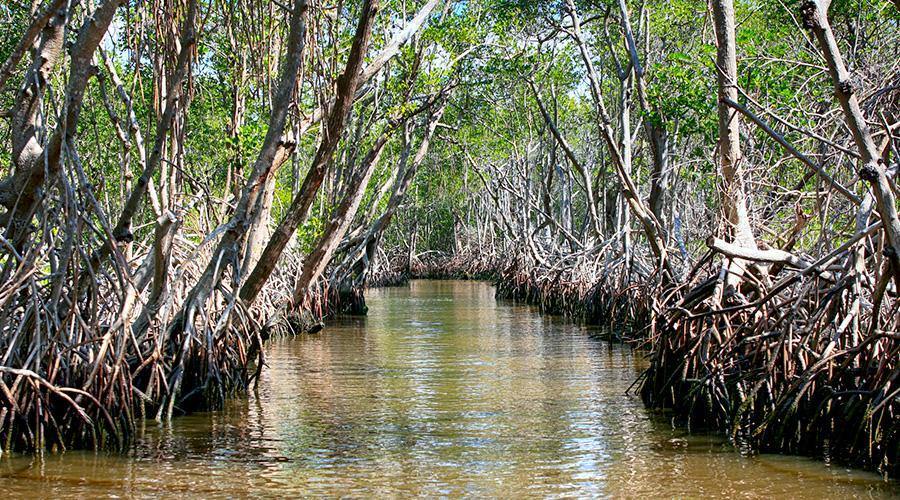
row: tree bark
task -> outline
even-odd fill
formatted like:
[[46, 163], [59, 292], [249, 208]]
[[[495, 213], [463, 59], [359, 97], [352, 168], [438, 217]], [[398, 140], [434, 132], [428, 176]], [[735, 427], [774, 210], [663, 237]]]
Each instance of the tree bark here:
[[295, 0], [291, 16], [288, 50], [269, 122], [267, 133], [251, 174], [243, 190], [242, 196], [224, 234], [215, 249], [203, 273], [188, 294], [172, 325], [175, 330], [184, 329], [192, 329], [194, 318], [199, 307], [204, 304], [224, 275], [227, 268], [231, 267], [237, 276], [239, 272], [238, 256], [240, 244], [250, 222], [248, 212], [252, 210], [268, 177], [273, 174], [276, 160], [286, 144], [282, 136], [290, 103], [294, 90], [305, 45], [306, 19], [308, 8], [307, 0]]
[[251, 271], [258, 261], [264, 246], [264, 242], [270, 237], [269, 226], [271, 210], [273, 205], [276, 185], [276, 174], [292, 155], [296, 147], [296, 143], [291, 139], [283, 139], [273, 163], [272, 172], [268, 177], [262, 189], [262, 193], [257, 197], [256, 204], [252, 211], [245, 241], [241, 271], [241, 276], [245, 276]]
[[[735, 13], [733, 0], [713, 0], [712, 5], [717, 46], [718, 114], [719, 139], [718, 143], [720, 167], [721, 171], [720, 184], [722, 207], [725, 218], [727, 240], [748, 249], [758, 249], [751, 227], [748, 212], [742, 172], [742, 159], [739, 133], [740, 123], [739, 114], [727, 105], [726, 100], [736, 101], [738, 96], [737, 81], [737, 65], [735, 31]], [[727, 279], [727, 285], [736, 286], [746, 270], [746, 264], [740, 259], [734, 259]]]
[[[434, 10], [443, 0], [429, 0], [406, 25], [401, 31], [394, 36], [383, 50], [372, 58], [372, 62], [360, 71], [358, 87], [367, 82], [383, 68], [385, 64], [398, 54], [401, 48], [424, 24]], [[301, 130], [306, 131], [314, 124], [322, 120], [326, 115], [327, 110], [334, 106], [334, 100], [330, 100], [327, 105], [317, 108], [300, 126]], [[354, 99], [359, 99], [362, 95], [356, 95]]]
[[625, 0], [618, 1], [623, 26], [626, 45], [631, 62], [634, 79], [634, 85], [641, 110], [648, 116], [643, 119], [646, 136], [649, 143], [653, 162], [653, 169], [650, 175], [651, 186], [648, 204], [657, 221], [662, 225], [665, 233], [663, 209], [671, 175], [669, 171], [669, 137], [664, 123], [657, 124], [648, 115], [657, 110], [651, 109], [646, 93], [645, 73], [640, 58]]
[[378, 138], [347, 185], [345, 195], [331, 217], [315, 247], [305, 258], [295, 285], [292, 302], [294, 307], [300, 305], [306, 296], [308, 287], [317, 281], [330, 261], [334, 251], [344, 236], [361, 202], [367, 186], [382, 153], [391, 135], [396, 129], [396, 125], [392, 124]]
[[529, 79], [527, 83], [532, 91], [541, 114], [552, 134], [572, 166], [581, 178], [583, 183], [589, 215], [591, 220], [589, 224], [593, 234], [597, 239], [603, 240], [603, 235], [600, 225], [600, 219], [597, 212], [595, 196], [593, 191], [591, 175], [576, 157], [571, 147], [557, 127], [555, 122], [547, 110], [543, 102], [533, 81]]
[[71, 62], [62, 116], [45, 149], [38, 141], [40, 125], [37, 121], [38, 110], [49, 73], [62, 51], [66, 10], [59, 10], [44, 30], [45, 34], [33, 69], [20, 96], [21, 100], [13, 116], [13, 160], [16, 166], [15, 174], [0, 182], [0, 204], [6, 206], [14, 245], [20, 249], [30, 231], [29, 222], [37, 206], [43, 198], [42, 189], [47, 178], [54, 179], [59, 170], [63, 143], [71, 144], [77, 130], [77, 124], [87, 84], [94, 71], [91, 61], [94, 53], [108, 30], [116, 11], [124, 0], [107, 0], [97, 8], [82, 26], [71, 52]]
[[[403, 29], [392, 38], [386, 47], [371, 60], [370, 64], [361, 70], [360, 78], [354, 100], [360, 99], [364, 94], [359, 88], [374, 77], [387, 63], [398, 54], [401, 48], [425, 23], [433, 11], [443, 0], [429, 0], [406, 25]], [[242, 275], [249, 273], [255, 266], [258, 261], [263, 241], [270, 236], [268, 229], [271, 210], [271, 203], [261, 203], [259, 211], [254, 211], [252, 225], [248, 238], [247, 247], [248, 251], [245, 255], [242, 267]], [[300, 123], [294, 142], [298, 141], [300, 137], [316, 123], [320, 122], [327, 112], [334, 104], [334, 100], [330, 100], [327, 104], [316, 108], [311, 115]], [[270, 180], [266, 185], [264, 190], [266, 199], [271, 199], [274, 194], [274, 181]], [[296, 196], [299, 191], [299, 186], [295, 186], [292, 193]]]
[[609, 114], [603, 101], [599, 79], [593, 65], [590, 53], [581, 33], [581, 23], [574, 4], [573, 0], [566, 0], [567, 9], [573, 24], [573, 29], [570, 34], [578, 47], [587, 72], [591, 93], [597, 113], [597, 123], [612, 160], [613, 165], [622, 187], [622, 192], [633, 214], [641, 224], [651, 249], [663, 273], [665, 280], [674, 281], [675, 275], [668, 258], [666, 243], [662, 236], [662, 229], [660, 224], [649, 210], [639, 195], [635, 184], [630, 175], [626, 172], [621, 151], [617, 143]]
[[[633, 169], [632, 137], [631, 130], [631, 95], [633, 84], [633, 80], [631, 76], [631, 70], [620, 75], [620, 140], [624, 173], [628, 176], [632, 177]], [[621, 233], [622, 249], [627, 268], [630, 272], [632, 260], [631, 229], [631, 220], [627, 202], [624, 195], [619, 197], [618, 204], [619, 225], [618, 229]]]
[[46, 4], [34, 17], [31, 23], [23, 36], [0, 68], [0, 91], [2, 91], [11, 75], [25, 53], [33, 44], [41, 32], [59, 11], [65, 7], [66, 0], [47, 0]]
[[323, 132], [324, 136], [305, 179], [287, 212], [270, 239], [258, 262], [240, 289], [240, 297], [248, 305], [253, 302], [273, 271], [284, 249], [298, 227], [306, 218], [313, 201], [325, 176], [328, 163], [333, 155], [345, 127], [347, 116], [354, 102], [357, 89], [361, 81], [360, 70], [370, 41], [373, 21], [378, 8], [379, 0], [365, 0], [345, 69], [337, 82], [337, 93], [330, 111], [328, 122]]
[[[835, 91], [835, 95], [842, 107], [847, 125], [850, 130], [861, 157], [860, 178], [868, 182], [871, 187], [877, 210], [883, 222], [885, 241], [884, 253], [890, 262], [898, 289], [900, 289], [900, 220], [898, 216], [895, 198], [883, 159], [878, 150], [859, 104], [850, 73], [846, 68], [827, 16], [827, 11], [831, 1], [824, 0], [806, 0], [801, 7], [804, 25], [814, 33], [828, 67]], [[866, 226], [865, 221], [861, 221], [858, 226]]]
[[[134, 238], [132, 231], [132, 222], [142, 206], [144, 197], [152, 183], [152, 177], [161, 163], [167, 137], [173, 125], [178, 100], [181, 94], [181, 87], [190, 70], [190, 62], [194, 48], [197, 42], [195, 27], [198, 10], [197, 0], [191, 0], [182, 30], [181, 49], [176, 61], [175, 70], [167, 89], [163, 114], [157, 125], [153, 148], [147, 158], [140, 176], [128, 196], [113, 231], [114, 242], [107, 242], [96, 251], [93, 260], [96, 265], [112, 252], [112, 245], [116, 243], [130, 243]], [[149, 192], [156, 217], [163, 216], [161, 205], [154, 190]]]
[[422, 140], [411, 162], [409, 162], [409, 151], [405, 150], [400, 162], [400, 170], [385, 210], [372, 224], [356, 246], [348, 253], [348, 257], [335, 277], [340, 285], [355, 275], [360, 284], [365, 282], [367, 272], [374, 258], [383, 236], [404, 199], [411, 184], [430, 147], [436, 129], [446, 107], [446, 101], [430, 114]]

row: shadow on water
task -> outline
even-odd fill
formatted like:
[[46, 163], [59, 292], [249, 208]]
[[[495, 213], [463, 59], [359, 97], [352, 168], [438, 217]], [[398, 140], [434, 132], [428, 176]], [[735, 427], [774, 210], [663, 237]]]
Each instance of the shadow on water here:
[[274, 342], [268, 347], [269, 363], [256, 393], [230, 401], [222, 411], [180, 417], [167, 426], [148, 421], [139, 441], [127, 455], [74, 452], [40, 457], [16, 456], [0, 459], [0, 483], [13, 496], [245, 496], [250, 495], [457, 496], [776, 497], [887, 497], [900, 494], [898, 486], [873, 475], [796, 457], [740, 455], [717, 435], [689, 435], [672, 427], [664, 416], [648, 414], [637, 397], [624, 394], [643, 367], [643, 359], [627, 347], [596, 338], [598, 331], [540, 315], [528, 307], [494, 300], [491, 286], [476, 282], [413, 281], [409, 287], [374, 290], [368, 294], [369, 316], [338, 320], [317, 335]]

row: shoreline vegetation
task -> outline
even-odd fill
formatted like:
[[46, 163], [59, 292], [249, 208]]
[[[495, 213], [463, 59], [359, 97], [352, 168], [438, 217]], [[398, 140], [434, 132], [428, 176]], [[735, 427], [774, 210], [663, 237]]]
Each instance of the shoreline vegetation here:
[[542, 311], [603, 325], [649, 350], [649, 367], [638, 382], [646, 406], [666, 410], [691, 428], [716, 428], [749, 450], [807, 455], [878, 471], [890, 479], [900, 476], [900, 224], [896, 175], [900, 165], [900, 5], [897, 0], [607, 0], [502, 0], [322, 1], [175, 0], [17, 1], [0, 8], [0, 352], [0, 450], [128, 449], [142, 419], [167, 420], [184, 413], [221, 407], [226, 398], [254, 387], [266, 365], [264, 343], [271, 337], [319, 330], [328, 316], [365, 313], [365, 289], [404, 283], [410, 276], [494, 280], [498, 296], [539, 305]]

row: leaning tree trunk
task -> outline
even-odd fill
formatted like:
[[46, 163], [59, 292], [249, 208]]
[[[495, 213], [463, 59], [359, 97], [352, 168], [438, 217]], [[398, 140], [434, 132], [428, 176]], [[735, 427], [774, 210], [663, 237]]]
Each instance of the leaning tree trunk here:
[[28, 28], [23, 36], [0, 68], [0, 91], [4, 88], [8, 80], [12, 75], [15, 68], [25, 54], [32, 46], [42, 31], [55, 17], [59, 16], [61, 11], [65, 16], [65, 7], [68, 0], [48, 0], [46, 4], [37, 12]]
[[[231, 268], [235, 274], [239, 274], [239, 247], [249, 225], [249, 212], [254, 206], [264, 184], [273, 171], [276, 162], [286, 146], [283, 134], [290, 102], [295, 88], [300, 63], [305, 48], [306, 18], [308, 7], [307, 0], [295, 0], [291, 15], [288, 48], [266, 136], [235, 212], [201, 276], [188, 293], [180, 309], [169, 326], [169, 336], [182, 335], [181, 346], [176, 357], [175, 366], [168, 382], [169, 392], [166, 407], [166, 417], [170, 418], [179, 392], [189, 353], [190, 342], [194, 335], [196, 317], [222, 279], [227, 269]], [[227, 320], [227, 314], [223, 314], [220, 323]], [[164, 410], [161, 404], [160, 417]]]
[[651, 185], [648, 201], [649, 208], [657, 220], [663, 226], [663, 233], [667, 232], [664, 221], [667, 219], [663, 213], [671, 174], [669, 170], [669, 138], [664, 123], [657, 123], [656, 120], [649, 119], [649, 115], [654, 112], [659, 113], [659, 109], [652, 109], [646, 94], [645, 71], [640, 59], [625, 0], [618, 0], [626, 46], [632, 66], [632, 74], [634, 78], [634, 85], [642, 112], [647, 116], [643, 121], [645, 132], [650, 148], [653, 161], [653, 168], [649, 178]]
[[576, 43], [585, 66], [589, 85], [597, 116], [597, 124], [606, 145], [622, 189], [622, 193], [636, 219], [640, 222], [665, 281], [676, 281], [675, 273], [668, 258], [667, 246], [663, 237], [662, 226], [639, 195], [636, 184], [631, 176], [626, 170], [621, 150], [617, 142], [611, 119], [603, 100], [600, 79], [595, 69], [590, 52], [581, 31], [581, 22], [573, 0], [566, 0], [566, 7], [573, 26], [570, 35]]
[[[633, 84], [632, 71], [624, 71], [620, 76], [620, 93], [619, 97], [620, 113], [620, 140], [624, 173], [629, 176], [633, 176], [633, 162], [631, 120], [631, 96]], [[626, 272], [630, 274], [632, 263], [631, 220], [627, 202], [624, 196], [620, 196], [617, 202], [617, 208], [619, 219], [618, 229], [621, 233], [622, 250], [626, 265]]]
[[[252, 272], [258, 262], [266, 240], [270, 236], [268, 227], [271, 217], [272, 201], [274, 197], [275, 185], [274, 179], [270, 179], [265, 185], [262, 199], [258, 206], [258, 210], [253, 210], [251, 225], [245, 246], [246, 250], [243, 260], [241, 274], [246, 275]], [[406, 25], [403, 29], [394, 36], [383, 50], [373, 57], [368, 65], [361, 70], [357, 89], [373, 78], [392, 59], [399, 54], [400, 50], [425, 23], [433, 11], [443, 0], [429, 0]], [[330, 101], [326, 105], [318, 107], [309, 117], [300, 123], [293, 142], [299, 142], [299, 138], [309, 131], [312, 125], [321, 121], [327, 111], [334, 105], [334, 101]], [[358, 93], [353, 100], [361, 98]], [[293, 191], [295, 195], [299, 192], [298, 188]]]
[[422, 140], [411, 163], [406, 167], [389, 200], [385, 211], [372, 228], [367, 239], [364, 249], [368, 261], [371, 262], [386, 230], [405, 199], [406, 194], [427, 154], [437, 126], [443, 116], [446, 100], [430, 117]]
[[[867, 181], [871, 186], [872, 192], [867, 198], [874, 196], [876, 208], [883, 222], [885, 241], [884, 253], [891, 265], [898, 290], [900, 287], [900, 222], [888, 172], [875, 144], [859, 103], [850, 74], [846, 68], [827, 16], [830, 0], [807, 0], [802, 7], [804, 25], [813, 32], [818, 41], [834, 85], [835, 95], [840, 103], [844, 113], [846, 123], [851, 132], [861, 157], [860, 178]], [[866, 214], [857, 226], [865, 226]], [[863, 208], [872, 201], [864, 201]]]
[[280, 147], [273, 163], [272, 171], [262, 188], [262, 193], [257, 197], [256, 205], [252, 210], [244, 245], [243, 260], [241, 266], [241, 276], [245, 276], [251, 271], [258, 261], [266, 240], [269, 236], [269, 223], [275, 195], [276, 182], [277, 178], [275, 174], [288, 161], [296, 146], [296, 142], [292, 139], [285, 139]]
[[405, 149], [400, 161], [400, 172], [397, 177], [390, 197], [384, 212], [372, 224], [368, 230], [348, 253], [348, 256], [334, 274], [332, 280], [343, 288], [347, 288], [349, 283], [350, 290], [342, 290], [341, 293], [348, 292], [352, 293], [355, 286], [364, 284], [370, 267], [382, 240], [384, 234], [403, 201], [430, 147], [433, 136], [443, 114], [446, 104], [446, 100], [431, 113], [428, 119], [426, 128], [421, 142], [412, 161], [407, 164], [409, 160], [409, 149]]
[[162, 162], [167, 137], [173, 126], [183, 83], [189, 75], [192, 55], [197, 42], [195, 26], [198, 9], [197, 0], [192, 0], [189, 5], [182, 32], [180, 43], [181, 49], [177, 57], [174, 72], [168, 83], [163, 113], [157, 123], [153, 148], [145, 162], [141, 173], [126, 200], [115, 226], [112, 231], [115, 241], [108, 241], [94, 252], [91, 265], [95, 266], [112, 253], [113, 249], [112, 245], [117, 243], [130, 244], [133, 240], [132, 224], [143, 204], [145, 195], [149, 195], [156, 218], [163, 217], [162, 206], [154, 189], [150, 189], [153, 183], [153, 177]]
[[346, 194], [337, 207], [331, 217], [315, 247], [304, 259], [299, 276], [295, 284], [292, 303], [293, 307], [299, 306], [307, 294], [308, 287], [318, 280], [348, 228], [359, 207], [370, 179], [381, 155], [391, 135], [396, 129], [396, 124], [391, 124], [377, 139], [356, 172], [351, 178], [345, 190]]
[[66, 15], [66, 8], [58, 10], [47, 25], [31, 71], [13, 112], [13, 162], [16, 168], [14, 174], [0, 182], [0, 203], [8, 209], [4, 217], [15, 248], [22, 249], [31, 230], [30, 221], [43, 197], [44, 185], [48, 178], [53, 182], [59, 172], [63, 145], [72, 143], [75, 133], [87, 85], [93, 73], [92, 57], [104, 37], [118, 8], [125, 0], [106, 0], [93, 11], [83, 24], [71, 49], [71, 61], [61, 119], [45, 147], [41, 146], [40, 106], [50, 73], [63, 50]]
[[[592, 235], [599, 240], [603, 240], [603, 233], [601, 227], [600, 217], [597, 211], [597, 205], [593, 189], [591, 175], [587, 168], [578, 160], [572, 148], [559, 129], [545, 106], [533, 81], [529, 79], [527, 82], [531, 90], [542, 116], [552, 135], [571, 165], [582, 181], [588, 210], [589, 226]], [[568, 221], [571, 226], [571, 214], [569, 214]]]
[[[406, 25], [403, 29], [394, 36], [383, 50], [372, 58], [371, 63], [360, 71], [359, 86], [373, 78], [393, 57], [399, 54], [402, 47], [425, 23], [434, 10], [444, 0], [429, 0]], [[318, 107], [309, 117], [300, 124], [300, 130], [305, 131], [326, 117], [327, 111], [333, 107], [337, 99], [329, 101], [326, 105]]]
[[247, 305], [252, 304], [273, 271], [288, 242], [298, 227], [305, 219], [327, 171], [327, 166], [337, 146], [344, 129], [347, 117], [355, 100], [356, 91], [362, 79], [360, 72], [366, 51], [370, 42], [372, 26], [378, 7], [379, 0], [365, 0], [345, 69], [337, 82], [337, 92], [323, 133], [324, 137], [316, 153], [309, 171], [285, 216], [274, 232], [255, 267], [246, 280], [240, 290], [240, 297]]

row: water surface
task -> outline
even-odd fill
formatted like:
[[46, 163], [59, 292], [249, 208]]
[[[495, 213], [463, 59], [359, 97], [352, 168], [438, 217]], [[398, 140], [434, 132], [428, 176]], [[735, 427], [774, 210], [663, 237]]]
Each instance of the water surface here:
[[318, 335], [271, 343], [268, 349], [270, 367], [264, 371], [258, 392], [229, 402], [225, 410], [176, 418], [168, 427], [149, 422], [129, 455], [83, 452], [0, 458], [0, 487], [13, 496], [69, 497], [320, 496], [385, 497], [405, 496], [592, 497], [887, 497], [900, 494], [897, 484], [884, 482], [878, 476], [802, 458], [781, 456], [742, 456], [716, 436], [689, 436], [643, 409], [639, 398], [625, 393], [644, 365], [642, 358], [628, 348], [600, 340], [591, 329], [543, 316], [524, 306], [495, 302], [491, 286], [479, 282], [413, 281], [409, 287], [371, 291], [367, 296], [369, 316], [335, 322]]

